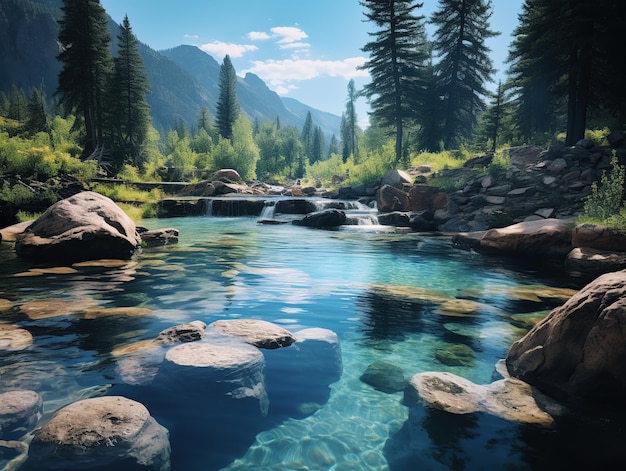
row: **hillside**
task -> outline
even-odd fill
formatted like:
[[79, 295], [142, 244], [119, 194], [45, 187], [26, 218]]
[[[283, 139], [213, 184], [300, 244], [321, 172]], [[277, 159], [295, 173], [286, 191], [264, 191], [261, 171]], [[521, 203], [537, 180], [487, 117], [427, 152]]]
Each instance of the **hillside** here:
[[[13, 84], [24, 89], [27, 96], [33, 87], [43, 87], [48, 98], [53, 97], [56, 91], [61, 64], [56, 58], [58, 51], [58, 20], [61, 16], [61, 0], [1, 0], [0, 8], [0, 90], [8, 94]], [[164, 51], [157, 51], [144, 44], [139, 45], [153, 93], [148, 96], [154, 126], [161, 132], [173, 128], [177, 121], [181, 121], [191, 128], [195, 126], [202, 106], [206, 106], [214, 115], [218, 92], [218, 81], [220, 65], [214, 58], [194, 46], [181, 46]], [[320, 126], [329, 139], [332, 134], [339, 135], [340, 117], [320, 111], [291, 99], [286, 101], [269, 89], [263, 80], [252, 73], [238, 79], [238, 98], [243, 111], [252, 119], [261, 121], [280, 119], [282, 123], [302, 127], [307, 111], [311, 112], [314, 123]], [[114, 39], [117, 34], [117, 25], [111, 20], [111, 35]]]

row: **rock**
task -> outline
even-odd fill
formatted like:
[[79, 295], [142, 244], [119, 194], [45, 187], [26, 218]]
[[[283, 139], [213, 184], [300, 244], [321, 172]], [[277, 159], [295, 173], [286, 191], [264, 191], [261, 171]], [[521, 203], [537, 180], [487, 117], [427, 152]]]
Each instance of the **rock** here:
[[163, 345], [172, 345], [180, 343], [191, 342], [197, 341], [203, 339], [206, 334], [205, 330], [207, 326], [203, 321], [196, 320], [189, 323], [175, 326], [164, 330], [158, 334], [156, 341]]
[[171, 398], [184, 396], [189, 403], [185, 407], [206, 405], [210, 395], [218, 403], [234, 400], [242, 401], [253, 406], [257, 413], [266, 414], [269, 404], [265, 387], [263, 372], [265, 365], [264, 357], [259, 349], [245, 343], [237, 341], [222, 342], [214, 340], [210, 343], [206, 342], [194, 342], [178, 345], [168, 350], [154, 383], [159, 389], [166, 391]]
[[232, 169], [222, 169], [217, 171], [212, 175], [211, 180], [214, 181], [221, 181], [225, 183], [233, 183], [244, 184], [244, 182], [240, 175], [236, 170]]
[[168, 431], [160, 425], [156, 421], [142, 404], [121, 396], [113, 396], [88, 399], [73, 403], [56, 412], [50, 421], [35, 433], [31, 446], [29, 462], [39, 469], [60, 469], [67, 470], [90, 469], [116, 469], [119, 465], [125, 470], [129, 461], [142, 469], [165, 471], [170, 470], [170, 448]]
[[411, 186], [408, 192], [409, 204], [409, 210], [416, 212], [426, 210], [436, 211], [436, 210], [445, 208], [448, 204], [448, 198], [447, 194], [436, 187], [421, 185]]
[[582, 224], [576, 226], [572, 232], [572, 247], [582, 247], [606, 251], [626, 252], [626, 231], [606, 227], [606, 226], [594, 224]]
[[0, 298], [0, 313], [3, 312], [9, 311], [13, 307], [13, 303], [9, 300], [8, 299]]
[[314, 376], [326, 385], [330, 384], [340, 379], [343, 371], [342, 356], [340, 342], [336, 333], [330, 330], [321, 328], [308, 328], [293, 333], [297, 341], [292, 345], [297, 352], [296, 357], [296, 365], [305, 365], [307, 366], [304, 370], [299, 366], [298, 369], [308, 377]]
[[563, 305], [555, 309], [524, 337], [512, 345], [506, 357], [506, 365], [511, 375], [519, 378], [558, 398], [567, 400], [588, 402], [625, 409], [623, 398], [626, 393], [626, 299], [626, 270], [602, 275], [590, 283]]
[[22, 233], [35, 221], [31, 220], [16, 224], [0, 229], [0, 241], [4, 241], [8, 242], [11, 241], [15, 241], [18, 235]]
[[409, 226], [415, 231], [420, 232], [431, 232], [437, 230], [437, 225], [434, 220], [434, 212], [427, 210], [417, 213], [411, 214], [409, 222]]
[[293, 221], [293, 224], [307, 227], [318, 228], [327, 228], [338, 227], [346, 223], [346, 212], [336, 209], [328, 209], [308, 214], [302, 219]]
[[607, 140], [611, 147], [615, 148], [623, 146], [626, 142], [626, 134], [623, 130], [613, 130], [608, 136], [607, 134]]
[[476, 168], [485, 167], [489, 166], [492, 162], [494, 157], [494, 153], [487, 153], [487, 154], [476, 156], [469, 159], [463, 164], [463, 167], [468, 168]]
[[66, 262], [75, 262], [94, 259], [108, 258], [129, 259], [140, 244], [140, 239], [133, 221], [110, 199], [94, 192], [82, 192], [60, 201], [50, 207], [21, 234], [17, 237], [15, 249], [18, 255], [27, 259]]
[[28, 330], [9, 324], [0, 323], [0, 351], [14, 351], [24, 349], [33, 344], [33, 338]]
[[519, 380], [507, 378], [485, 385], [478, 385], [466, 379], [447, 372], [426, 372], [414, 375], [407, 384], [404, 397], [405, 404], [410, 407], [419, 403], [420, 399], [436, 409], [455, 414], [468, 414], [478, 412], [484, 412], [510, 421], [547, 427], [552, 427], [555, 419], [543, 409], [548, 409], [549, 400], [529, 385]]
[[149, 247], [176, 244], [178, 243], [179, 231], [173, 228], [162, 228], [164, 229], [149, 230], [141, 231], [140, 234], [142, 242], [142, 246], [144, 244]]
[[512, 147], [508, 149], [508, 153], [511, 164], [515, 166], [526, 166], [537, 162], [540, 158], [545, 149], [538, 146], [526, 145], [524, 146]]
[[287, 199], [276, 201], [275, 208], [275, 214], [307, 214], [318, 211], [318, 208], [314, 201], [303, 199]]
[[508, 255], [517, 255], [535, 257], [563, 258], [572, 250], [571, 239], [571, 230], [565, 221], [557, 219], [543, 219], [545, 220], [532, 221], [520, 223], [499, 229], [492, 229], [486, 232], [480, 239], [479, 243], [472, 246], [476, 250], [491, 254]]
[[393, 393], [401, 391], [405, 388], [406, 382], [403, 371], [400, 367], [384, 361], [379, 361], [369, 365], [363, 374], [361, 375], [360, 380], [376, 389], [386, 393]]
[[381, 182], [381, 186], [388, 185], [396, 188], [401, 189], [406, 185], [410, 185], [412, 180], [410, 175], [406, 172], [402, 170], [396, 169], [392, 169], [387, 172], [382, 178]]
[[570, 270], [575, 271], [589, 275], [597, 275], [611, 272], [626, 269], [626, 253], [622, 252], [617, 253], [608, 251], [599, 250], [583, 247], [579, 247], [572, 250], [568, 255], [565, 262], [565, 266]]
[[287, 347], [293, 343], [296, 339], [292, 333], [281, 327], [267, 321], [251, 319], [236, 319], [232, 320], [218, 320], [208, 325], [209, 329], [215, 329], [223, 335], [234, 337], [259, 348], [272, 349]]
[[20, 306], [20, 311], [32, 320], [37, 320], [60, 316], [66, 316], [79, 314], [83, 314], [90, 310], [98, 307], [97, 302], [92, 299], [51, 298], [47, 299], [35, 300], [25, 303]]
[[474, 366], [476, 354], [470, 347], [464, 344], [455, 344], [441, 343], [434, 350], [434, 357], [440, 362], [448, 366], [458, 366], [469, 367]]
[[394, 211], [395, 212], [380, 214], [378, 216], [378, 223], [381, 225], [400, 227], [410, 227], [411, 218], [410, 214], [406, 212]]
[[0, 440], [12, 440], [20, 438], [33, 429], [36, 425], [41, 415], [43, 408], [43, 401], [40, 395], [34, 391], [26, 390], [15, 390], [0, 394]]
[[388, 213], [396, 211], [409, 211], [410, 207], [409, 198], [406, 192], [403, 191], [390, 185], [384, 185], [379, 190], [376, 196], [377, 206], [379, 213]]

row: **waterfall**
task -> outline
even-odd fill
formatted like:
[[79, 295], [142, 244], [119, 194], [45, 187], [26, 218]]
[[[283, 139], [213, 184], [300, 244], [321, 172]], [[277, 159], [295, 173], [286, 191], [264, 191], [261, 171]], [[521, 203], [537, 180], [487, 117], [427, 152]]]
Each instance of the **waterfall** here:
[[269, 220], [274, 219], [276, 206], [275, 205], [275, 201], [266, 201], [262, 210], [259, 217], [260, 220]]
[[205, 216], [209, 217], [213, 216], [213, 199], [208, 199], [203, 201], [205, 201]]

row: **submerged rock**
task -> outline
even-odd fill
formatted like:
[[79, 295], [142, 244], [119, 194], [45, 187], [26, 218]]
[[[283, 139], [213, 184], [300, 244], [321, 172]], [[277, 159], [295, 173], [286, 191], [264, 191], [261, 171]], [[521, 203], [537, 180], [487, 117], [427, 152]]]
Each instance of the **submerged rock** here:
[[336, 209], [326, 209], [326, 210], [315, 212], [308, 214], [301, 220], [294, 220], [293, 224], [307, 227], [318, 228], [338, 227], [345, 224], [347, 219], [346, 214], [344, 211]]
[[400, 367], [384, 361], [377, 361], [376, 363], [370, 364], [360, 377], [361, 381], [385, 393], [393, 393], [401, 391], [405, 388], [406, 382], [403, 371]]
[[29, 331], [14, 325], [0, 323], [0, 351], [12, 351], [24, 349], [33, 344], [33, 338]]
[[449, 366], [460, 366], [469, 367], [474, 366], [476, 354], [470, 347], [464, 344], [455, 344], [441, 343], [435, 348], [434, 355], [437, 360], [442, 363]]
[[0, 440], [11, 440], [20, 438], [33, 429], [36, 425], [41, 415], [43, 407], [43, 401], [40, 395], [34, 391], [28, 390], [15, 390], [0, 394]]
[[73, 403], [56, 412], [50, 421], [35, 433], [31, 446], [29, 462], [43, 470], [54, 469], [70, 470], [87, 469], [114, 469], [129, 462], [134, 463], [138, 469], [166, 471], [170, 469], [170, 448], [168, 431], [156, 421], [142, 404], [121, 396], [113, 396], [88, 399]]
[[129, 259], [142, 240], [137, 233], [135, 223], [110, 199], [96, 192], [82, 192], [58, 202], [51, 206], [21, 234], [17, 236], [15, 249], [17, 254], [25, 259], [65, 262], [74, 262], [94, 259], [109, 258]]

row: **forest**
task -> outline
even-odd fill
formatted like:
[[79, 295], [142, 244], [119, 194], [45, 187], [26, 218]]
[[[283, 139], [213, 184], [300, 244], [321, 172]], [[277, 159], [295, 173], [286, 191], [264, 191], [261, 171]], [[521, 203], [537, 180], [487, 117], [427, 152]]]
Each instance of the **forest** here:
[[[347, 183], [373, 181], [390, 169], [430, 163], [435, 171], [460, 165], [475, 153], [496, 152], [499, 148], [530, 143], [545, 146], [559, 143], [571, 146], [586, 136], [601, 141], [611, 130], [623, 130], [626, 119], [626, 102], [623, 91], [626, 75], [621, 59], [626, 3], [607, 0], [526, 0], [509, 51], [507, 80], [490, 92], [494, 71], [485, 39], [498, 35], [497, 25], [490, 25], [491, 0], [439, 0], [438, 8], [429, 19], [419, 13], [423, 4], [412, 0], [361, 0], [365, 19], [370, 27], [370, 41], [362, 46], [369, 59], [364, 66], [372, 81], [359, 91], [352, 81], [348, 84], [340, 135], [327, 138], [309, 112], [302, 128], [275, 120], [250, 119], [239, 107], [236, 85], [236, 71], [227, 55], [221, 63], [215, 116], [204, 103], [193, 127], [179, 120], [172, 129], [155, 129], [146, 97], [152, 89], [128, 16], [111, 37], [106, 12], [97, 0], [63, 0], [59, 19], [58, 90], [50, 97], [41, 86], [27, 91], [15, 84], [0, 92], [0, 173], [3, 177], [0, 199], [17, 202], [24, 198], [54, 198], [44, 193], [30, 196], [17, 181], [45, 181], [67, 174], [86, 182], [97, 176], [115, 177], [125, 181], [199, 181], [221, 168], [235, 168], [244, 179], [283, 182], [299, 179], [312, 184], [330, 186], [332, 177], [338, 175]], [[372, 109], [369, 128], [360, 130], [354, 102], [365, 96]], [[426, 24], [436, 27], [432, 39], [426, 35]]]

